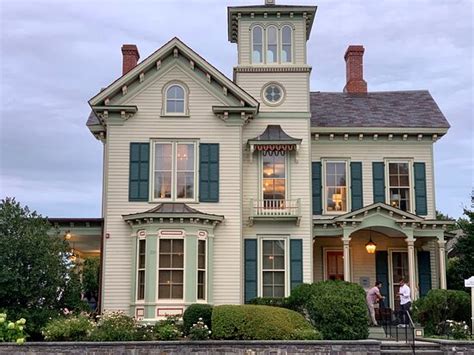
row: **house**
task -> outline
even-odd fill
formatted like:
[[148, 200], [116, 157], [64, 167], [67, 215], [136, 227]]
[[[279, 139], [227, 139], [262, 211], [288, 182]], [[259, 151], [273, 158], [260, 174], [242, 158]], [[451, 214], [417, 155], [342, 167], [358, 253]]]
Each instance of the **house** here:
[[317, 7], [279, 5], [267, 0], [264, 5], [228, 7], [228, 40], [237, 45], [237, 62], [230, 80], [178, 38], [172, 39], [142, 61], [136, 46], [127, 44], [122, 47], [124, 73], [89, 101], [92, 111], [87, 123], [89, 130], [103, 145], [103, 208], [101, 305], [106, 310], [124, 310], [141, 319], [153, 320], [168, 314], [180, 314], [191, 303], [241, 304], [255, 297], [284, 297], [299, 283], [336, 279], [351, 281], [367, 288], [380, 279], [390, 307], [397, 308], [397, 290], [400, 277], [408, 280], [415, 298], [434, 288], [446, 288], [445, 221], [435, 221], [435, 196], [433, 144], [448, 132], [449, 124], [428, 91], [370, 92], [363, 76], [363, 46], [350, 45], [344, 55], [347, 82], [341, 92], [311, 92], [309, 85], [311, 72], [306, 45], [312, 31]]

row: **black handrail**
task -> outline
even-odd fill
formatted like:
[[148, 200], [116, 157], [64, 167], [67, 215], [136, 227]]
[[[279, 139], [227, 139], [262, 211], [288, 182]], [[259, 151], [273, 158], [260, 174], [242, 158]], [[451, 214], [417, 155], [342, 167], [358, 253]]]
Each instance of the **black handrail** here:
[[[408, 345], [409, 341], [414, 355], [415, 353], [415, 326], [410, 314], [409, 311], [400, 311], [396, 313], [390, 308], [383, 308], [379, 310], [381, 323], [387, 338], [394, 338], [398, 342], [400, 337], [403, 333], [398, 332], [400, 330], [399, 326], [403, 324], [404, 333], [405, 337], [405, 341]], [[408, 322], [405, 321], [406, 318]]]

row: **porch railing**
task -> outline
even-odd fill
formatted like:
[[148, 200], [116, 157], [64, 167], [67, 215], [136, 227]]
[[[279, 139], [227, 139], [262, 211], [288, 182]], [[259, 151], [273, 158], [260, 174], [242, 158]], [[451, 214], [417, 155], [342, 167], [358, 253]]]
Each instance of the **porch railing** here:
[[415, 353], [415, 326], [410, 314], [409, 311], [393, 311], [389, 308], [379, 308], [380, 316], [380, 321], [385, 333], [387, 338], [391, 338], [398, 342], [403, 341], [411, 346], [413, 354]]
[[250, 199], [250, 219], [253, 220], [254, 218], [269, 219], [293, 219], [291, 218], [298, 219], [301, 217], [301, 203], [300, 199], [268, 199], [260, 200]]

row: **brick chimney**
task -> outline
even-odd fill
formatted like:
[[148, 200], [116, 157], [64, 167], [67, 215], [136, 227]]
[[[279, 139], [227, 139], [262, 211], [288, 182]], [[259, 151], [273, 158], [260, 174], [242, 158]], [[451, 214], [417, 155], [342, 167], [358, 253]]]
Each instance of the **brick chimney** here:
[[121, 49], [123, 57], [123, 68], [122, 75], [124, 75], [134, 68], [137, 64], [140, 57], [139, 54], [137, 46], [133, 44], [124, 44]]
[[358, 94], [363, 94], [367, 93], [367, 84], [363, 77], [363, 61], [364, 47], [361, 45], [350, 45], [347, 49], [344, 58], [346, 62], [346, 84], [343, 91], [347, 93]]

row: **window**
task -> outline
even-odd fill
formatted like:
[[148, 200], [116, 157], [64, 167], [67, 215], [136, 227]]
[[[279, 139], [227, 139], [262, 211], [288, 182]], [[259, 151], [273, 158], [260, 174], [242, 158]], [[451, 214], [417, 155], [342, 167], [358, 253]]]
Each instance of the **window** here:
[[274, 26], [270, 26], [266, 28], [267, 41], [267, 45], [266, 62], [269, 63], [276, 63], [278, 60], [277, 56], [278, 50], [278, 32], [276, 27]]
[[187, 200], [194, 200], [196, 193], [195, 183], [196, 177], [196, 144], [193, 142], [154, 142], [154, 184], [153, 195], [154, 199]]
[[252, 63], [262, 63], [263, 61], [263, 31], [262, 27], [258, 26], [254, 26], [252, 30]]
[[263, 288], [262, 297], [285, 297], [285, 281], [286, 277], [285, 266], [285, 240], [262, 240], [263, 247], [262, 250], [262, 279], [263, 281], [262, 286]]
[[166, 89], [166, 114], [185, 114], [185, 90], [182, 86], [177, 84], [173, 84]]
[[389, 162], [388, 166], [389, 174], [389, 197], [390, 205], [394, 207], [398, 208], [404, 211], [410, 211], [410, 187], [409, 164], [408, 162]]
[[158, 299], [183, 299], [183, 289], [184, 257], [184, 239], [159, 239], [159, 254]]
[[326, 203], [325, 208], [326, 212], [348, 212], [347, 202], [348, 198], [347, 193], [347, 170], [345, 161], [337, 162], [331, 162], [329, 161], [325, 163], [325, 199]]
[[277, 103], [282, 99], [283, 93], [282, 95], [282, 90], [279, 86], [274, 84], [270, 84], [265, 88], [264, 93], [264, 99], [269, 103], [273, 103], [271, 104]]
[[264, 151], [262, 154], [262, 160], [263, 170], [262, 181], [263, 185], [262, 187], [264, 206], [266, 208], [284, 208], [286, 195], [286, 155], [284, 151]]
[[205, 292], [206, 282], [205, 283], [206, 277], [206, 240], [198, 240], [198, 269], [197, 292], [197, 299], [202, 300], [206, 298]]
[[137, 300], [144, 300], [145, 292], [145, 273], [146, 263], [145, 265], [146, 259], [146, 239], [138, 239], [138, 249], [137, 272], [138, 272], [137, 279], [137, 297], [136, 295]]
[[281, 31], [281, 62], [283, 63], [287, 63], [292, 61], [292, 30], [290, 26], [284, 26]]

